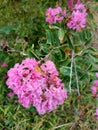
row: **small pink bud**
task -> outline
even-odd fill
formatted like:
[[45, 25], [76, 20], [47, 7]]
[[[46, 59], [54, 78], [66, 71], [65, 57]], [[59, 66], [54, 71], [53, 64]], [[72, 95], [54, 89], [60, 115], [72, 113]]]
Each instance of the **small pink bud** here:
[[96, 77], [98, 77], [98, 71], [96, 74]]
[[8, 67], [8, 64], [6, 62], [2, 62], [1, 65], [1, 67]]

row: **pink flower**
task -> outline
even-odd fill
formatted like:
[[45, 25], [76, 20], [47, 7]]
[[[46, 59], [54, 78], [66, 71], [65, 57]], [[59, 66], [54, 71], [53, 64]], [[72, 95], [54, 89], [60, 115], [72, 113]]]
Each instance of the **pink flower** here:
[[93, 114], [97, 117], [95, 118], [98, 119], [98, 108], [97, 108], [95, 113]]
[[50, 24], [56, 23], [54, 16], [54, 13], [52, 8], [49, 8], [46, 12], [46, 22], [48, 22]]
[[93, 86], [91, 87], [92, 93], [92, 94], [98, 101], [98, 80], [94, 80]]
[[96, 95], [97, 91], [97, 88], [94, 86], [91, 87], [92, 93], [94, 95]]
[[75, 30], [77, 30], [77, 31], [81, 29], [86, 27], [86, 14], [87, 16], [86, 10], [83, 4], [76, 4], [72, 13], [72, 15], [71, 15], [69, 20], [67, 24], [68, 28]]
[[1, 65], [1, 67], [8, 67], [8, 64], [6, 62], [2, 62]]
[[66, 15], [66, 11], [64, 10], [63, 12], [61, 7], [56, 7], [58, 8], [54, 8], [54, 13], [56, 22], [57, 21], [62, 21]]
[[76, 4], [74, 8], [75, 11], [79, 11], [80, 13], [84, 13], [86, 16], [86, 9], [83, 4], [79, 3], [80, 4]]
[[80, 0], [77, 0], [77, 4], [80, 4]]
[[46, 61], [45, 63], [41, 65], [41, 69], [45, 72], [47, 73], [48, 71], [48, 73], [53, 75], [58, 76], [58, 72], [55, 67], [54, 63], [50, 61]]
[[94, 86], [98, 87], [98, 80], [95, 80], [94, 82]]
[[96, 77], [98, 77], [98, 71], [96, 74]]
[[57, 106], [63, 104], [64, 101], [67, 97], [67, 92], [68, 91], [64, 90], [64, 85], [61, 81], [61, 79], [57, 76], [59, 75], [57, 70], [53, 62], [49, 60], [42, 64], [41, 65], [40, 61], [36, 61], [35, 59], [31, 58], [25, 58], [27, 59], [23, 60], [21, 64], [15, 64], [15, 66], [9, 70], [7, 74], [8, 76], [7, 82], [6, 83], [8, 86], [13, 92], [9, 93], [10, 98], [11, 97], [15, 94], [16, 94], [18, 98], [18, 102], [22, 104], [23, 107], [27, 108], [31, 105], [32, 105], [36, 108], [39, 113], [40, 114], [44, 114], [47, 112], [49, 112], [57, 108]]
[[51, 24], [58, 22], [61, 22], [64, 18], [66, 15], [66, 10], [63, 11], [61, 7], [56, 7], [58, 8], [51, 8], [47, 9], [46, 14], [46, 22], [49, 22], [47, 23]]
[[9, 92], [11, 93], [8, 93], [8, 95], [11, 99], [15, 94], [13, 92]]

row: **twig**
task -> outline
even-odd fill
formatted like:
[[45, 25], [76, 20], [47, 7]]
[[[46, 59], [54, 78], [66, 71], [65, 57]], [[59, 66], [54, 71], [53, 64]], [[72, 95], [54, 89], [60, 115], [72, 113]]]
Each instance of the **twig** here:
[[25, 53], [17, 50], [10, 50], [7, 52], [15, 52], [19, 53], [24, 56], [25, 56], [29, 55]]
[[[27, 56], [29, 55], [23, 52], [18, 50], [11, 49], [7, 51], [10, 52], [16, 52], [21, 54], [19, 55]], [[32, 51], [31, 51], [35, 57], [39, 60], [40, 58]]]
[[73, 62], [74, 62], [75, 73], [76, 79], [77, 88], [78, 94], [80, 97], [79, 85], [78, 75], [77, 72], [75, 58]]
[[11, 49], [7, 51], [10, 52], [15, 52], [19, 53], [24, 56], [25, 56], [29, 55], [25, 53], [18, 50]]
[[35, 57], [39, 60], [40, 59], [34, 51], [31, 51]]
[[72, 90], [71, 90], [72, 78], [72, 71], [73, 67], [74, 55], [74, 51], [72, 51], [72, 55], [71, 62], [70, 72], [70, 76], [69, 89], [70, 94]]
[[70, 128], [70, 130], [73, 130], [76, 126], [77, 125], [80, 123], [78, 122], [79, 120], [78, 118], [77, 121], [74, 122]]
[[53, 128], [54, 130], [65, 126], [69, 126], [73, 124], [74, 123], [66, 123], [68, 124], [63, 124]]
[[65, 47], [67, 45], [63, 45], [55, 47], [51, 50], [50, 51], [44, 58], [45, 62], [47, 60], [53, 51], [53, 50], [61, 48], [61, 47]]

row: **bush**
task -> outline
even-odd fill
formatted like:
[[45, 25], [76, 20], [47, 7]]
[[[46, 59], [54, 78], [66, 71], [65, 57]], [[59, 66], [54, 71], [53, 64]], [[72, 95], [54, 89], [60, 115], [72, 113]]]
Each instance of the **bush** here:
[[[13, 129], [17, 130], [19, 129], [24, 130], [28, 129], [29, 130], [40, 130], [59, 129], [64, 130], [70, 129], [93, 130], [98, 129], [96, 116], [98, 116], [97, 108], [97, 101], [95, 97], [97, 97], [97, 88], [94, 94], [97, 85], [91, 87], [93, 82], [96, 78], [94, 73], [97, 72], [97, 62], [98, 64], [97, 55], [97, 50], [90, 45], [93, 41], [93, 34], [97, 27], [94, 21], [92, 11], [97, 9], [95, 2], [94, 10], [88, 5], [92, 3], [87, 2], [83, 4], [78, 4], [74, 2], [73, 4], [63, 1], [52, 1], [52, 2], [41, 0], [32, 1], [22, 0], [15, 0], [11, 1], [3, 0], [0, 8], [1, 12], [0, 31], [0, 35], [1, 39], [0, 44], [0, 105], [0, 128], [3, 129], [9, 130]], [[31, 95], [32, 91], [27, 91], [30, 89], [28, 83], [27, 79], [32, 80], [28, 78], [30, 74], [37, 77], [35, 81], [34, 78], [31, 83], [38, 83], [38, 89], [35, 85], [32, 89], [36, 88], [37, 92]], [[43, 104], [45, 103], [46, 99], [50, 102], [49, 109], [47, 108], [44, 112], [40, 111], [43, 107], [42, 103], [39, 111], [35, 101], [38, 95]], [[39, 60], [37, 67], [33, 68], [34, 70], [29, 74], [27, 73], [30, 68], [28, 67], [30, 64], [31, 68], [35, 62], [26, 62], [26, 67], [19, 71], [23, 66], [21, 62], [25, 57], [31, 61], [35, 58], [36, 64]], [[26, 84], [23, 89], [18, 80], [22, 76], [21, 84], [22, 83]], [[41, 85], [44, 83], [39, 84], [40, 77], [46, 84]], [[41, 89], [40, 91], [40, 86], [43, 87], [46, 85], [45, 90]], [[16, 95], [7, 95], [12, 94], [11, 88]], [[36, 98], [26, 98], [33, 95]], [[8, 85], [10, 89], [8, 89], [6, 85], [6, 80]], [[68, 94], [68, 98], [67, 99], [66, 93], [66, 89]], [[92, 88], [93, 93], [91, 93], [91, 88]], [[35, 100], [32, 103], [31, 99]], [[33, 71], [37, 73], [32, 74]], [[63, 104], [64, 105], [58, 106], [57, 105]], [[11, 98], [8, 96], [14, 96]], [[25, 96], [22, 95], [24, 92]], [[65, 97], [67, 100], [64, 101]], [[50, 95], [48, 98], [48, 94]]]

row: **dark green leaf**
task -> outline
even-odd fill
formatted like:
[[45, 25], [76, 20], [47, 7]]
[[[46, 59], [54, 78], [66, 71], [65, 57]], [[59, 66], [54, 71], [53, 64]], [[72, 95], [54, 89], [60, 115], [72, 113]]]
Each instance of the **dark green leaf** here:
[[85, 42], [85, 44], [86, 46], [90, 44], [92, 40], [92, 38], [91, 38]]
[[67, 34], [67, 41], [69, 45], [70, 49], [73, 49], [73, 46], [69, 36]]

